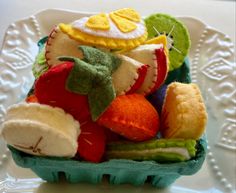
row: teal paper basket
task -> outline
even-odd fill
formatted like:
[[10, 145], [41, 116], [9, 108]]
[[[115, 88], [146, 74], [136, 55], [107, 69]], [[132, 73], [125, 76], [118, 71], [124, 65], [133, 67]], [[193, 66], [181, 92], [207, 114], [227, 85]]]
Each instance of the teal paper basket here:
[[137, 161], [121, 159], [113, 159], [99, 163], [93, 163], [62, 158], [54, 158], [34, 156], [21, 152], [10, 146], [8, 147], [12, 153], [12, 156], [16, 164], [25, 168], [29, 168], [37, 174], [41, 178], [49, 182], [57, 182], [60, 180], [60, 176], [63, 175], [68, 182], [73, 183], [87, 182], [89, 183], [96, 184], [101, 182], [104, 176], [108, 176], [110, 184], [122, 184], [126, 183], [136, 185], [141, 185], [147, 182], [158, 188], [163, 188], [168, 186], [174, 182], [178, 178], [183, 175], [191, 175], [197, 172], [201, 167], [205, 159], [206, 153], [206, 148], [207, 144], [205, 139], [200, 139], [197, 143], [197, 152], [195, 157], [188, 161], [176, 163], [167, 163], [163, 164], [152, 161]]

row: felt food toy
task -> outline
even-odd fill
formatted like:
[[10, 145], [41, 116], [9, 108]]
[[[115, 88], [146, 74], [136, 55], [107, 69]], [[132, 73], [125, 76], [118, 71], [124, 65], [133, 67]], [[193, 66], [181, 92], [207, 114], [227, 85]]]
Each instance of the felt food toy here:
[[162, 124], [161, 131], [162, 135], [166, 138], [172, 138], [195, 139], [199, 139], [202, 135], [205, 129], [207, 120], [207, 115], [204, 103], [199, 89], [197, 85], [192, 83], [193, 84], [187, 84], [174, 82], [169, 85], [167, 89], [162, 110], [161, 119]]
[[84, 160], [92, 162], [100, 162], [105, 151], [106, 141], [105, 129], [94, 122], [89, 121], [81, 126], [81, 134], [79, 135], [78, 142], [78, 154], [80, 158], [81, 156]]
[[165, 163], [174, 162], [185, 161], [190, 159], [196, 155], [196, 141], [190, 139], [186, 140], [180, 139], [153, 139], [151, 140], [137, 143], [126, 141], [121, 141], [110, 143], [108, 144], [106, 154], [105, 156], [109, 159], [127, 159], [143, 161], [146, 160], [154, 160], [160, 163]]
[[144, 64], [148, 65], [147, 73], [144, 80], [143, 84], [138, 88], [136, 92], [142, 94], [147, 95], [153, 92], [161, 86], [164, 82], [167, 76], [168, 72], [168, 55], [166, 55], [166, 53], [164, 49], [163, 44], [145, 44], [147, 45], [142, 45], [124, 54]]
[[9, 108], [6, 114], [5, 121], [2, 127], [2, 134], [7, 143], [8, 144], [19, 150], [33, 155], [42, 156], [72, 157], [76, 154], [77, 150], [77, 138], [80, 133], [80, 127], [78, 122], [70, 115], [65, 113], [62, 109], [56, 108], [51, 107], [47, 105], [41, 105], [37, 103], [19, 103], [21, 104], [14, 105]]
[[128, 139], [135, 141], [142, 141], [150, 139], [156, 136], [159, 128], [159, 118], [158, 114], [153, 106], [147, 101], [143, 95], [137, 94], [131, 94], [129, 95], [121, 95], [117, 97], [100, 117], [97, 122], [101, 125], [110, 129], [114, 132], [119, 134]]
[[60, 30], [58, 26], [56, 26], [49, 35], [46, 45], [45, 49], [46, 49], [45, 55], [47, 63], [50, 67], [61, 63], [61, 62], [58, 58], [58, 57], [63, 56], [70, 56], [80, 58], [82, 58], [82, 53], [80, 49], [78, 49], [78, 48], [80, 44], [76, 41], [70, 38]]
[[77, 120], [82, 123], [90, 118], [89, 108], [87, 96], [83, 95], [76, 94], [67, 90], [66, 87], [66, 82], [69, 75], [74, 65], [72, 62], [65, 62], [61, 64], [53, 67], [43, 74], [38, 78], [35, 84], [35, 95], [37, 98], [39, 103], [49, 105], [55, 107], [59, 107], [63, 109], [68, 113], [69, 113]]
[[62, 31], [73, 39], [84, 44], [93, 45], [106, 48], [119, 50], [122, 49], [131, 49], [141, 44], [146, 40], [147, 36], [146, 27], [139, 15], [135, 10], [129, 8], [125, 8], [112, 12], [108, 14], [103, 13], [91, 16], [92, 17], [84, 17], [78, 20], [77, 20], [70, 24], [60, 24], [59, 26]]
[[146, 18], [145, 17], [145, 21], [148, 33], [148, 39], [153, 38], [156, 36], [159, 36], [164, 34], [167, 38], [167, 45], [169, 49], [169, 70], [171, 71], [175, 69], [180, 67], [183, 63], [183, 62], [189, 51], [190, 47], [190, 37], [188, 31], [184, 25], [184, 24], [180, 22], [180, 21], [173, 17], [165, 14], [163, 14], [157, 13], [159, 14], [154, 14]]
[[128, 94], [134, 93], [135, 92], [140, 88], [143, 83], [147, 73], [148, 65], [146, 65], [142, 63], [124, 55], [119, 55], [119, 57], [122, 61], [120, 66], [118, 68], [112, 75], [112, 79], [113, 85], [117, 95]]

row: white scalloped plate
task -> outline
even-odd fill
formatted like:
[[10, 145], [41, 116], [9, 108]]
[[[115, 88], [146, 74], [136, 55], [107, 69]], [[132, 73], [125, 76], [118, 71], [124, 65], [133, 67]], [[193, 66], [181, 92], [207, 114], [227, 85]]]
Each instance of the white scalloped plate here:
[[[192, 45], [190, 52], [191, 70], [192, 78], [200, 87], [206, 102], [209, 118], [207, 129], [207, 136], [209, 144], [209, 149], [207, 158], [201, 170], [196, 174], [192, 176], [181, 177], [173, 185], [166, 189], [162, 190], [158, 190], [147, 184], [141, 187], [136, 187], [129, 185], [120, 185], [118, 186], [110, 185], [106, 182], [98, 185], [82, 184], [68, 184], [63, 182], [58, 184], [50, 184], [43, 181], [27, 169], [20, 168], [14, 164], [3, 140], [0, 137], [0, 192], [33, 192], [37, 193], [68, 192], [99, 192], [103, 193], [108, 192], [143, 192], [147, 193], [151, 192], [174, 193], [179, 192], [183, 193], [212, 192], [216, 193], [223, 192], [236, 192], [235, 184], [236, 178], [236, 107], [236, 90], [235, 86], [236, 78], [233, 44], [228, 36], [216, 30], [196, 19], [188, 17], [179, 17], [189, 29]], [[31, 66], [37, 52], [37, 47], [36, 43], [40, 37], [48, 35], [53, 26], [61, 22], [69, 22], [92, 13], [78, 13], [69, 11], [52, 9], [40, 12], [26, 19], [17, 21], [10, 25], [6, 32], [0, 57], [0, 125], [3, 120], [5, 111], [8, 106], [18, 101], [26, 95], [33, 82], [33, 76], [31, 72]]]

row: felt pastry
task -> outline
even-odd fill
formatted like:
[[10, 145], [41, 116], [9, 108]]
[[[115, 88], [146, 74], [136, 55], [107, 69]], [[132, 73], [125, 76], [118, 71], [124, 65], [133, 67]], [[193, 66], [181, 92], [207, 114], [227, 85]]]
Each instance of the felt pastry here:
[[7, 143], [15, 148], [19, 150], [33, 155], [42, 156], [72, 157], [76, 154], [77, 150], [77, 138], [80, 133], [80, 127], [78, 122], [74, 120], [72, 116], [64, 112], [62, 109], [36, 103], [20, 103], [10, 107], [6, 114], [5, 121], [2, 126], [2, 134]]
[[55, 107], [59, 107], [63, 109], [68, 113], [69, 113], [77, 120], [81, 123], [87, 121], [90, 117], [88, 101], [87, 96], [83, 95], [76, 94], [67, 90], [66, 86], [66, 82], [71, 71], [74, 65], [72, 62], [63, 62], [62, 64], [52, 67], [38, 78], [35, 84], [35, 95], [37, 98], [39, 103], [49, 105]]
[[191, 84], [187, 84], [175, 82], [168, 85], [167, 89], [162, 110], [161, 119], [162, 126], [161, 127], [161, 134], [166, 138], [172, 138], [195, 139], [199, 139], [202, 135], [205, 130], [207, 119], [207, 115], [204, 103], [199, 89], [197, 85], [192, 83]]
[[128, 139], [135, 141], [142, 141], [150, 139], [156, 136], [157, 132], [159, 128], [159, 118], [158, 114], [153, 106], [147, 101], [143, 95], [137, 94], [131, 94], [129, 95], [123, 95], [117, 96], [103, 114], [99, 118], [97, 122], [101, 125], [110, 129], [114, 132], [119, 134]]
[[180, 139], [154, 139], [138, 143], [127, 141], [120, 141], [109, 143], [107, 146], [107, 150], [105, 156], [108, 159], [127, 159], [143, 161], [146, 160], [153, 160], [157, 162], [162, 163], [176, 162], [185, 161], [190, 159], [196, 155], [196, 141], [190, 139], [186, 140]]
[[112, 74], [112, 80], [116, 93], [116, 95], [129, 94], [133, 93], [138, 90], [143, 83], [146, 76], [148, 65], [146, 65], [135, 60], [127, 56], [123, 55], [118, 55], [122, 62], [118, 69]]
[[47, 62], [47, 63], [50, 67], [61, 63], [61, 62], [58, 58], [58, 57], [63, 56], [71, 56], [79, 58], [83, 57], [80, 49], [78, 49], [78, 47], [80, 44], [80, 43], [70, 38], [60, 30], [58, 26], [56, 26], [51, 32], [48, 38], [46, 45], [46, 51], [45, 55]]
[[144, 23], [137, 12], [135, 10], [128, 8], [112, 12], [108, 14], [103, 13], [91, 16], [92, 17], [84, 17], [78, 20], [77, 20], [70, 24], [65, 24], [61, 23], [59, 26], [62, 31], [73, 39], [74, 39], [85, 44], [108, 48], [111, 49], [131, 49], [141, 44], [146, 40], [147, 36], [146, 28]]
[[164, 82], [167, 76], [168, 70], [168, 57], [165, 52], [164, 49], [163, 44], [146, 44], [138, 47], [124, 54], [140, 62], [149, 66], [147, 70], [147, 73], [143, 83], [139, 89], [135, 92], [142, 94], [147, 95], [159, 88]]
[[169, 70], [171, 71], [175, 69], [180, 67], [183, 63], [183, 62], [189, 51], [190, 47], [190, 37], [188, 31], [182, 22], [171, 16], [165, 14], [157, 13], [159, 14], [155, 14], [148, 16], [150, 17], [145, 18], [145, 21], [148, 33], [148, 38], [152, 38], [156, 36], [165, 35], [166, 35], [167, 39], [167, 43], [169, 50]]
[[81, 132], [78, 138], [78, 153], [79, 157], [80, 157], [87, 161], [94, 162], [100, 162], [104, 153], [105, 149], [106, 141], [105, 129], [94, 122], [89, 121], [82, 125], [81, 126]]

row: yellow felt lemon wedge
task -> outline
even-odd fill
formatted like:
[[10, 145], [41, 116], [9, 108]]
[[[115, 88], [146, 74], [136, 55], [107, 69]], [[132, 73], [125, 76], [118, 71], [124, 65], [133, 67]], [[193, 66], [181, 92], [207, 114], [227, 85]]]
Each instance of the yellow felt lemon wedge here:
[[127, 19], [131, 21], [138, 22], [140, 22], [141, 18], [140, 20], [140, 16], [134, 9], [128, 8], [122, 8], [124, 9], [120, 9], [113, 12], [114, 14]]
[[126, 19], [116, 15], [114, 13], [110, 13], [109, 15], [112, 20], [115, 24], [119, 30], [125, 33], [130, 32], [136, 29], [137, 28], [136, 24]]
[[109, 21], [106, 14], [104, 13], [100, 13], [102, 14], [98, 14], [90, 17], [85, 24], [85, 26], [92, 29], [103, 30], [109, 30], [110, 28]]

